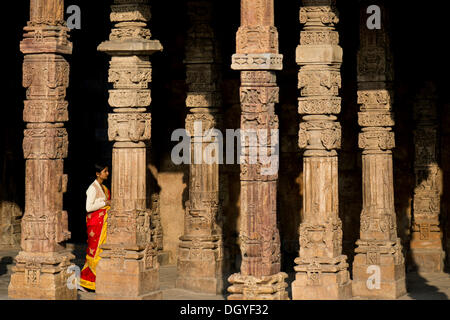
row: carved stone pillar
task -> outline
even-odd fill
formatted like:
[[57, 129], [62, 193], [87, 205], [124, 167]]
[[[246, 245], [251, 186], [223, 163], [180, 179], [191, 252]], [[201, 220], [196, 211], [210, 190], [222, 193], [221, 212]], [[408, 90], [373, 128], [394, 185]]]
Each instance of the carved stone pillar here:
[[184, 235], [180, 239], [178, 255], [176, 287], [211, 294], [221, 293], [223, 287], [222, 272], [222, 232], [218, 222], [220, 221], [219, 194], [219, 143], [211, 130], [220, 127], [220, 116], [221, 98], [220, 93], [219, 60], [212, 23], [212, 16], [213, 2], [205, 0], [188, 1], [188, 14], [190, 18], [191, 27], [188, 31], [186, 47], [186, 67], [188, 90], [186, 104], [190, 111], [186, 120], [186, 127], [191, 139], [191, 158], [189, 184], [189, 199], [186, 204]]
[[[230, 277], [229, 281], [232, 285], [228, 288], [229, 300], [252, 300], [256, 299], [273, 300], [283, 300], [288, 299], [285, 280], [288, 275], [280, 272], [280, 240], [276, 212], [278, 168], [278, 118], [275, 113], [275, 105], [278, 101], [279, 91], [276, 82], [275, 70], [281, 70], [283, 56], [278, 53], [278, 34], [274, 24], [274, 11], [273, 0], [241, 0], [241, 26], [237, 33], [237, 52], [233, 57], [232, 69], [241, 71], [241, 87], [240, 91], [241, 107], [241, 218], [240, 235], [242, 259], [241, 272]], [[268, 156], [273, 155], [269, 161], [263, 161], [262, 157], [264, 154]]]
[[388, 33], [386, 29], [388, 25], [386, 11], [384, 6], [382, 12], [383, 21], [381, 30], [369, 30], [366, 25], [368, 3], [361, 6], [360, 41], [360, 47], [358, 55], [358, 103], [362, 106], [359, 115], [359, 124], [362, 128], [359, 138], [359, 146], [363, 151], [362, 160], [363, 174], [363, 206], [361, 217], [360, 238], [357, 242], [356, 254], [353, 265], [353, 296], [395, 299], [406, 293], [405, 282], [405, 267], [400, 240], [397, 236], [396, 216], [394, 202], [393, 167], [392, 150], [395, 146], [395, 138], [392, 128], [395, 124], [392, 111], [393, 93], [392, 87], [393, 71]]
[[112, 6], [111, 22], [115, 24], [112, 30], [109, 41], [103, 42], [97, 49], [112, 56], [109, 71], [109, 82], [113, 83], [113, 88], [109, 93], [109, 103], [114, 112], [109, 115], [109, 128], [108, 132], [110, 141], [115, 141], [112, 157], [112, 203], [108, 218], [107, 241], [102, 247], [101, 259], [97, 268], [96, 291], [98, 299], [158, 299], [162, 297], [159, 287], [159, 267], [155, 242], [151, 235], [151, 211], [146, 204], [146, 141], [150, 140], [151, 132], [151, 114], [146, 112], [151, 102], [151, 93], [149, 87], [152, 70], [149, 56], [163, 49], [158, 40], [152, 40], [147, 24], [150, 19], [150, 8], [145, 0], [115, 0]]
[[297, 62], [300, 66], [299, 79], [299, 87], [301, 94], [299, 101], [299, 114], [304, 114], [299, 133], [299, 147], [304, 150], [304, 169], [303, 173], [304, 189], [303, 202], [304, 216], [300, 228], [300, 248], [299, 257], [295, 261], [296, 278], [292, 286], [293, 300], [315, 299], [346, 299], [351, 297], [351, 283], [348, 270], [347, 257], [342, 254], [342, 223], [339, 217], [338, 190], [338, 155], [336, 150], [341, 147], [341, 128], [336, 116], [341, 110], [341, 99], [338, 94], [341, 83], [340, 69], [342, 62], [342, 49], [339, 45], [339, 36], [334, 26], [339, 22], [334, 0], [304, 0], [300, 12], [300, 22], [305, 25], [300, 38], [300, 44], [297, 50]]
[[412, 232], [410, 247], [412, 262], [419, 272], [443, 272], [445, 253], [442, 247], [442, 241], [443, 235], [440, 226], [439, 218], [441, 197], [443, 188], [442, 172], [438, 163], [440, 158], [439, 128], [437, 118], [436, 93], [432, 84], [428, 83], [426, 87], [420, 93], [417, 98], [414, 107], [414, 117], [416, 121], [416, 130], [414, 131], [415, 151], [415, 163], [414, 163], [416, 179], [416, 184], [414, 192], [414, 198]]
[[22, 223], [21, 251], [16, 258], [16, 262], [9, 287], [9, 297], [17, 299], [76, 299], [77, 291], [68, 289], [67, 280], [70, 275], [67, 270], [71, 265], [69, 261], [75, 257], [65, 249], [64, 241], [70, 238], [68, 230], [67, 212], [63, 211], [63, 194], [66, 190], [67, 176], [63, 174], [63, 159], [67, 157], [68, 149], [68, 135], [63, 123], [68, 121], [68, 103], [64, 100], [69, 82], [69, 65], [64, 56], [72, 53], [72, 45], [69, 41], [64, 18], [64, 0], [31, 0], [30, 5], [30, 20], [25, 28], [24, 38], [19, 47], [25, 55], [23, 67], [23, 86], [27, 89], [23, 115], [26, 126], [24, 134], [23, 148], [26, 165], [25, 211]]

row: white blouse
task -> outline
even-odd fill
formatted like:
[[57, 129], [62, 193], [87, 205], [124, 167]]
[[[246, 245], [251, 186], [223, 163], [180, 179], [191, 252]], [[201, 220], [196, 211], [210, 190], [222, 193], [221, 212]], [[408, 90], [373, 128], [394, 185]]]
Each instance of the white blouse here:
[[86, 204], [86, 209], [87, 213], [96, 211], [102, 208], [106, 205], [106, 201], [107, 199], [102, 187], [98, 182], [96, 179], [89, 187], [86, 193], [87, 197]]

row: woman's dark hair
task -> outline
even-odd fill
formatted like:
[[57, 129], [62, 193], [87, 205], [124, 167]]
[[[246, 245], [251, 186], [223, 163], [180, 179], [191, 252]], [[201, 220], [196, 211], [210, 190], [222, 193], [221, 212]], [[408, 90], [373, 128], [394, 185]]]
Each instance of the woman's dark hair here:
[[98, 163], [94, 165], [95, 169], [96, 174], [97, 173], [101, 173], [104, 169], [108, 167], [107, 165], [99, 163]]

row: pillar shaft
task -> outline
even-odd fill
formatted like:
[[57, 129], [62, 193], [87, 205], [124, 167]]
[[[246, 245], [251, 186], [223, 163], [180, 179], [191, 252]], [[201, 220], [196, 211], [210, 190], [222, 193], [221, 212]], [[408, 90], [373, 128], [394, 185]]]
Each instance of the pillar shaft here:
[[414, 108], [414, 116], [416, 123], [416, 130], [414, 131], [415, 151], [415, 158], [414, 167], [416, 178], [416, 185], [414, 190], [412, 234], [410, 246], [411, 254], [411, 264], [420, 272], [443, 272], [445, 253], [442, 247], [442, 241], [443, 235], [440, 225], [441, 197], [443, 188], [442, 173], [439, 163], [439, 145], [439, 128], [437, 118], [436, 90], [430, 83], [418, 94]]
[[362, 128], [359, 138], [359, 146], [363, 151], [362, 159], [363, 173], [363, 207], [361, 215], [360, 239], [357, 243], [356, 254], [353, 266], [353, 296], [394, 299], [406, 294], [404, 262], [400, 240], [397, 236], [397, 228], [394, 201], [393, 169], [392, 150], [395, 146], [395, 138], [391, 128], [395, 125], [392, 112], [393, 94], [392, 86], [393, 76], [392, 58], [390, 50], [389, 38], [387, 30], [388, 22], [386, 9], [382, 2], [376, 2], [382, 9], [382, 30], [369, 30], [366, 23], [368, 2], [361, 5], [360, 40], [360, 48], [358, 54], [358, 104], [362, 105], [359, 115], [359, 124]]
[[25, 203], [25, 211], [22, 221], [21, 251], [17, 257], [9, 288], [9, 297], [17, 299], [76, 299], [77, 295], [76, 290], [70, 290], [66, 283], [70, 274], [66, 270], [72, 266], [69, 261], [75, 257], [65, 249], [64, 241], [69, 239], [67, 212], [63, 211], [63, 195], [67, 186], [67, 176], [63, 172], [63, 164], [68, 152], [68, 136], [64, 124], [68, 119], [68, 104], [65, 100], [66, 90], [69, 84], [69, 65], [63, 55], [72, 53], [72, 45], [68, 39], [68, 30], [63, 19], [64, 13], [64, 0], [31, 0], [30, 5], [30, 20], [25, 28], [24, 38], [20, 45], [21, 51], [25, 54], [23, 66], [23, 86], [27, 89], [23, 117], [26, 124], [23, 145], [24, 156], [26, 160]]
[[303, 220], [300, 227], [300, 249], [299, 256], [296, 260], [296, 279], [291, 287], [294, 300], [322, 299], [346, 299], [351, 297], [351, 286], [346, 255], [342, 255], [342, 223], [339, 216], [338, 181], [338, 161], [337, 150], [341, 145], [341, 128], [336, 116], [341, 110], [341, 99], [338, 94], [341, 83], [340, 69], [342, 62], [342, 50], [339, 44], [339, 36], [334, 26], [339, 22], [334, 0], [304, 0], [300, 12], [300, 21], [304, 26], [297, 51], [297, 62], [300, 67], [299, 76], [299, 87], [301, 94], [299, 101], [299, 113], [303, 115], [303, 121], [300, 125], [299, 138], [299, 147], [304, 150], [304, 166], [303, 177], [304, 185], [303, 208]]
[[240, 236], [242, 259], [241, 272], [233, 275], [228, 279], [232, 285], [227, 289], [231, 294], [227, 299], [234, 300], [263, 299], [270, 300], [283, 300], [288, 298], [285, 283], [286, 274], [280, 272], [280, 238], [277, 226], [276, 205], [279, 154], [278, 127], [278, 118], [275, 113], [275, 104], [278, 103], [279, 89], [276, 83], [275, 71], [282, 69], [282, 55], [278, 54], [278, 34], [273, 22], [274, 16], [273, 0], [254, 1], [241, 0], [241, 26], [237, 33], [237, 53], [233, 57], [232, 69], [241, 71], [241, 87], [240, 91], [241, 109], [241, 216]]
[[188, 13], [190, 20], [186, 46], [186, 55], [185, 59], [188, 89], [186, 104], [190, 111], [186, 120], [186, 128], [191, 138], [191, 157], [189, 183], [189, 199], [186, 203], [184, 234], [180, 239], [177, 268], [177, 287], [194, 291], [214, 294], [221, 293], [223, 287], [222, 272], [222, 234], [220, 225], [219, 182], [219, 144], [212, 131], [220, 127], [220, 111], [221, 103], [219, 65], [220, 61], [212, 23], [213, 3], [205, 0], [188, 1]]
[[112, 6], [111, 21], [114, 25], [110, 35], [110, 40], [102, 43], [97, 49], [111, 56], [109, 75], [109, 81], [114, 86], [109, 92], [109, 103], [113, 110], [108, 119], [109, 126], [108, 133], [110, 141], [114, 141], [112, 156], [112, 201], [107, 223], [108, 223], [106, 243], [102, 247], [101, 259], [97, 267], [96, 289], [97, 299], [161, 299], [159, 287], [159, 267], [155, 240], [151, 235], [151, 211], [146, 204], [146, 142], [151, 138], [151, 114], [146, 111], [151, 102], [151, 93], [149, 87], [151, 80], [152, 66], [148, 56], [163, 49], [158, 40], [151, 40], [151, 35], [146, 23], [150, 18], [150, 8], [144, 0], [125, 1], [115, 0]]

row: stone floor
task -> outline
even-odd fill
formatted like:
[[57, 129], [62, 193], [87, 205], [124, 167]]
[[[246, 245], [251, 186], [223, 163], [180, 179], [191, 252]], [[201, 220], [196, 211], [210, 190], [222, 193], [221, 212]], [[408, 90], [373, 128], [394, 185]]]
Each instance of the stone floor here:
[[[450, 274], [445, 273], [439, 274], [429, 274], [407, 273], [407, 280], [408, 294], [398, 300], [450, 300]], [[160, 269], [160, 280], [164, 300], [224, 300], [224, 296], [220, 295], [213, 295], [199, 294], [175, 288], [176, 272], [176, 266], [170, 265], [162, 265]], [[13, 265], [13, 258], [17, 255], [18, 250], [11, 249], [9, 250], [0, 250], [0, 300], [8, 300], [7, 290], [10, 278], [11, 268]], [[80, 266], [84, 263], [84, 254], [81, 249], [74, 250], [76, 258], [74, 263]], [[84, 293], [80, 292], [79, 297], [80, 300], [95, 300], [95, 293]], [[289, 278], [289, 284], [294, 278], [292, 273]], [[356, 297], [355, 300], [360, 300]]]

